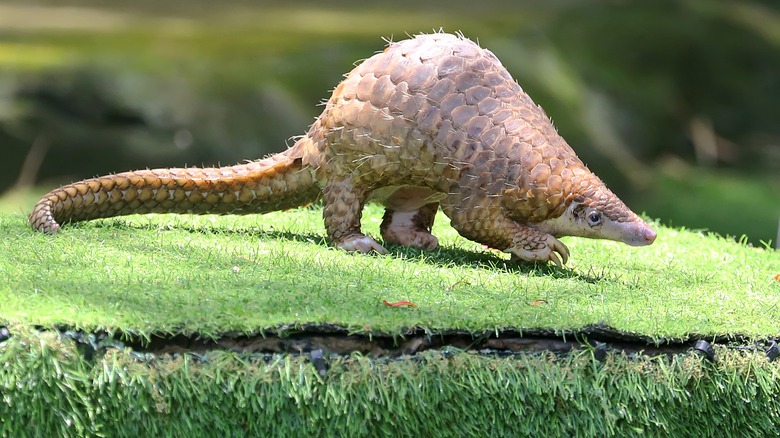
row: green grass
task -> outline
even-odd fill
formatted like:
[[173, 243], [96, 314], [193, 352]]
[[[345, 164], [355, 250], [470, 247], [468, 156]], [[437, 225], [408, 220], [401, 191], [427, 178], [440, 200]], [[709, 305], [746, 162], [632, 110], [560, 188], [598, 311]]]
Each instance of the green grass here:
[[[504, 357], [445, 348], [395, 358], [326, 354], [328, 372], [323, 377], [306, 354], [252, 354], [215, 349], [202, 354], [150, 354], [117, 344], [92, 351], [57, 333], [66, 328], [144, 337], [189, 334], [210, 337], [239, 333], [276, 333], [289, 336], [304, 324], [330, 323], [360, 334], [401, 336], [412, 327], [430, 332], [469, 331], [478, 334], [503, 328], [574, 330], [594, 322], [657, 339], [743, 335], [755, 339], [778, 337], [780, 314], [780, 256], [777, 251], [753, 247], [713, 235], [658, 226], [659, 238], [650, 248], [632, 248], [611, 242], [566, 238], [573, 257], [563, 270], [550, 266], [515, 266], [502, 255], [458, 237], [441, 216], [434, 227], [443, 247], [430, 253], [394, 247], [387, 256], [349, 254], [326, 246], [319, 209], [303, 209], [251, 217], [183, 216], [151, 215], [102, 220], [65, 227], [56, 237], [29, 230], [23, 213], [31, 203], [26, 194], [0, 199], [0, 325], [7, 325], [12, 337], [0, 342], [0, 436], [53, 434], [63, 436], [183, 436], [206, 433], [222, 436], [316, 435], [321, 436], [368, 436], [413, 434], [519, 436], [532, 434], [546, 436], [706, 436], [714, 434], [762, 436], [772, 433], [780, 415], [780, 361], [768, 362], [760, 349], [716, 347], [718, 362], [706, 362], [697, 355], [644, 356], [611, 353], [599, 363], [587, 348], [562, 356], [539, 353]], [[376, 237], [382, 211], [371, 205], [364, 219], [365, 230]], [[418, 308], [388, 308], [381, 301], [413, 301]]]
[[111, 350], [95, 360], [85, 360], [72, 343], [58, 338], [52, 333], [21, 331], [0, 346], [0, 359], [6, 365], [0, 369], [0, 435], [111, 436], [391, 436], [419, 435], [432, 436], [685, 436], [773, 436], [780, 413], [780, 364], [767, 362], [761, 354], [718, 350], [719, 362], [712, 364], [694, 355], [633, 359], [609, 354], [604, 362], [596, 362], [588, 350], [558, 359], [551, 355], [524, 355], [508, 358], [453, 352], [428, 352], [412, 360], [373, 360], [362, 356], [329, 357], [329, 371], [323, 377], [305, 357], [268, 356], [266, 360], [245, 359], [233, 353], [213, 352], [203, 362], [187, 355], [141, 362], [124, 351]]
[[[563, 271], [550, 266], [516, 266], [503, 255], [458, 237], [444, 216], [438, 218], [434, 231], [443, 245], [438, 251], [424, 252], [396, 247], [386, 256], [351, 254], [330, 248], [325, 242], [320, 209], [302, 209], [252, 217], [180, 216], [157, 215], [110, 219], [66, 227], [55, 237], [29, 230], [21, 214], [0, 213], [0, 279], [0, 320], [10, 324], [70, 327], [149, 336], [154, 333], [182, 333], [216, 337], [225, 332], [252, 333], [291, 329], [310, 323], [334, 324], [358, 333], [402, 334], [410, 328], [438, 331], [458, 330], [481, 332], [505, 328], [573, 330], [596, 322], [657, 339], [738, 334], [757, 339], [780, 335], [780, 283], [772, 277], [780, 272], [780, 253], [772, 250], [751, 247], [716, 236], [658, 226], [659, 238], [651, 247], [635, 248], [612, 242], [564, 237], [573, 257]], [[364, 218], [364, 229], [376, 237], [382, 211], [370, 206]], [[418, 308], [390, 308], [383, 301], [412, 301]], [[540, 306], [529, 305], [536, 300], [546, 301]]]

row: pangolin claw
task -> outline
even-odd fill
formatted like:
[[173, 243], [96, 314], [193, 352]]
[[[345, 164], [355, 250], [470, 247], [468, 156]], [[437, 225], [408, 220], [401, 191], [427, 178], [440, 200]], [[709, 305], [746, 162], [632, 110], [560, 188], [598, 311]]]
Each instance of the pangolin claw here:
[[554, 262], [560, 270], [562, 268], [562, 264], [560, 259], [556, 253], [551, 251], [548, 257], [548, 260]]
[[388, 254], [388, 251], [373, 239], [364, 235], [354, 235], [344, 239], [335, 246], [349, 252], [355, 252], [366, 253], [375, 252], [379, 254]]
[[[553, 238], [555, 242], [553, 249], [555, 252], [559, 253], [562, 259], [562, 263], [565, 264], [567, 263], [569, 258], [570, 252], [567, 246], [561, 242], [557, 239]], [[561, 268], [561, 263], [557, 265]]]

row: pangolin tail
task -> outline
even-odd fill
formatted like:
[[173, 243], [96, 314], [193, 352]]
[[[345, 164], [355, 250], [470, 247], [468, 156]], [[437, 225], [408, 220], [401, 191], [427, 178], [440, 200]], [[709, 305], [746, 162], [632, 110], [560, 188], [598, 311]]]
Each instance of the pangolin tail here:
[[320, 190], [310, 169], [302, 163], [298, 148], [294, 147], [288, 151], [263, 159], [233, 166], [214, 168], [174, 168], [134, 171], [88, 179], [60, 187], [43, 196], [35, 206], [29, 218], [30, 225], [36, 230], [47, 233], [55, 233], [64, 223], [133, 214], [156, 213], [228, 214], [266, 213], [272, 211], [283, 210], [311, 203], [318, 197]]

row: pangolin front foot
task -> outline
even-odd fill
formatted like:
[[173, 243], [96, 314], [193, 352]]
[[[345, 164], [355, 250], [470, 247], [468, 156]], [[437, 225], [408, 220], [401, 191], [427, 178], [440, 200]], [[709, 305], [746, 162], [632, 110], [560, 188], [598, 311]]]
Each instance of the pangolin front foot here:
[[366, 253], [375, 252], [379, 254], [386, 254], [389, 252], [373, 239], [362, 234], [354, 234], [342, 239], [338, 242], [334, 242], [335, 246], [341, 249], [351, 252], [355, 252]]
[[526, 240], [515, 239], [514, 246], [504, 251], [512, 254], [512, 260], [520, 260], [534, 262], [546, 262], [551, 261], [561, 268], [568, 260], [570, 254], [568, 247], [552, 235], [539, 233], [531, 236], [525, 236]]

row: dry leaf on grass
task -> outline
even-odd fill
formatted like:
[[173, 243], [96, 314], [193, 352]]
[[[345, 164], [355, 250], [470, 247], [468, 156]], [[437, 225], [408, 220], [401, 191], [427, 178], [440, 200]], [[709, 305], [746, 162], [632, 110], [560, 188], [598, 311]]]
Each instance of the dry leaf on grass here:
[[409, 301], [388, 302], [387, 300], [383, 300], [383, 302], [386, 306], [391, 307], [412, 307], [416, 308], [418, 306], [417, 305]]

